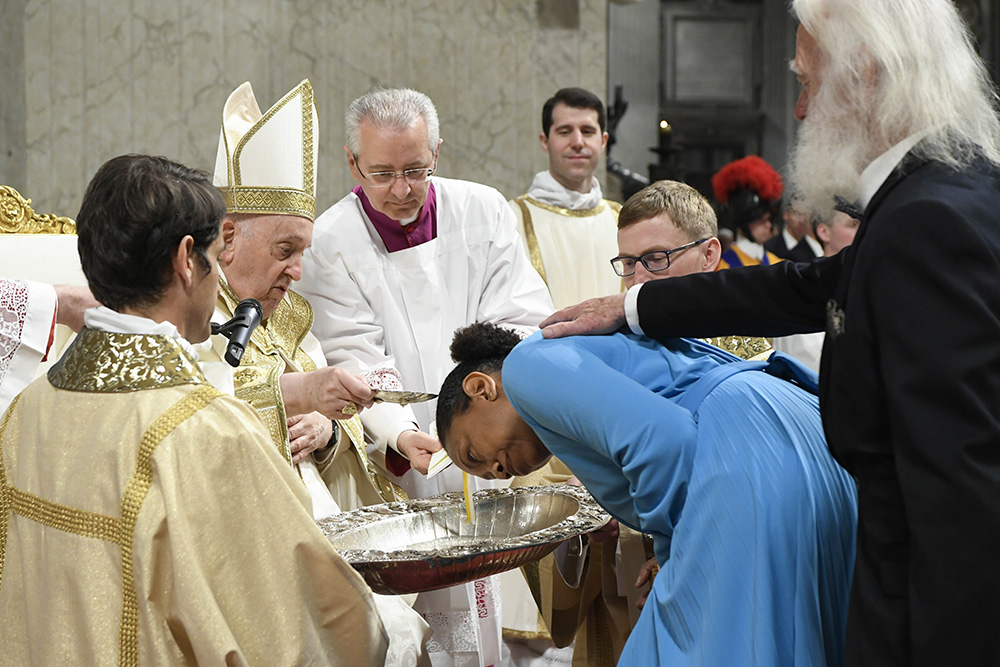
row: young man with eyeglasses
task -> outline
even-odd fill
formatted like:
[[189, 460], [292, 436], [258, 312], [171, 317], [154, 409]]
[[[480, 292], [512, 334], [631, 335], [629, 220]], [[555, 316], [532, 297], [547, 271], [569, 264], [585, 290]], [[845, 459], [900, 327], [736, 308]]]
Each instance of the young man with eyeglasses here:
[[[610, 260], [613, 270], [624, 282], [626, 289], [650, 281], [698, 273], [710, 273], [719, 269], [722, 250], [719, 239], [716, 215], [710, 204], [697, 190], [680, 182], [664, 180], [653, 183], [631, 197], [622, 208], [618, 221], [618, 256]], [[703, 339], [745, 359], [765, 359], [773, 348], [766, 338], [729, 335]]]
[[608, 142], [605, 108], [599, 97], [583, 88], [562, 88], [544, 103], [542, 111], [542, 133], [539, 138], [548, 158], [549, 168], [536, 174], [528, 192], [510, 201], [532, 264], [545, 281], [556, 307], [560, 308], [587, 298], [621, 292], [621, 282], [603, 269], [608, 250], [615, 244], [616, 224], [621, 204], [603, 199], [601, 186], [595, 175]]
[[610, 261], [617, 276], [621, 276], [627, 288], [652, 280], [694, 273], [715, 271], [718, 267], [722, 251], [715, 214], [707, 200], [692, 187], [674, 181], [657, 181], [631, 197], [618, 216], [618, 256]]
[[[347, 164], [359, 186], [316, 219], [312, 247], [305, 255], [300, 291], [312, 302], [315, 317], [312, 331], [320, 340], [329, 363], [355, 372], [397, 370], [405, 390], [436, 392], [452, 366], [448, 348], [455, 329], [482, 320], [532, 331], [553, 309], [544, 283], [531, 266], [516, 231], [513, 213], [500, 192], [484, 185], [434, 176], [441, 143], [437, 111], [428, 96], [410, 89], [379, 89], [352, 101], [346, 115]], [[413, 607], [424, 615], [435, 631], [433, 664], [499, 664], [500, 625], [494, 577], [459, 587], [421, 594]], [[462, 489], [462, 472], [452, 467], [431, 478], [424, 477], [432, 453], [442, 448], [433, 431], [434, 401], [410, 406], [379, 404], [360, 415], [368, 433], [375, 439], [372, 456], [384, 455], [386, 466], [411, 497], [425, 497]], [[493, 483], [478, 479], [472, 489], [489, 488]]]

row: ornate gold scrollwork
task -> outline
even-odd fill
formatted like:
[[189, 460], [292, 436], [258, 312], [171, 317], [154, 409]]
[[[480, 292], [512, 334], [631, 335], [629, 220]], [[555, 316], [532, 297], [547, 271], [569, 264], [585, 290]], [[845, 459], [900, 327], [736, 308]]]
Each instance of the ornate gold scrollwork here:
[[31, 200], [23, 197], [14, 188], [7, 186], [0, 186], [0, 233], [25, 234], [76, 234], [76, 225], [73, 219], [48, 214], [42, 215], [35, 212], [30, 206]]

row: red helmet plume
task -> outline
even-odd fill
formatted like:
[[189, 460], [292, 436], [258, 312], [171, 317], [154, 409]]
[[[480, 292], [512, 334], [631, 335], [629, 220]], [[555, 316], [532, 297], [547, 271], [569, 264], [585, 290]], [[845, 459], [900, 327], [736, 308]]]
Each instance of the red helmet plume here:
[[782, 179], [776, 170], [764, 160], [758, 156], [752, 155], [734, 161], [726, 165], [712, 177], [711, 182], [716, 200], [720, 203], [727, 204], [733, 193], [739, 190], [753, 190], [761, 200], [771, 203], [778, 201], [782, 195], [783, 187]]

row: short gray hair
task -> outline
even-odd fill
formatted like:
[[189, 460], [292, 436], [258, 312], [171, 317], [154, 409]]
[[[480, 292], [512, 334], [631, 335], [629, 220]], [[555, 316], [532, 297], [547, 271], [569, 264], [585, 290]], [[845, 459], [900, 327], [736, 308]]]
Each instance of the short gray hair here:
[[400, 130], [409, 126], [418, 117], [422, 117], [427, 127], [429, 147], [432, 153], [436, 151], [439, 141], [439, 121], [436, 109], [428, 96], [415, 90], [404, 88], [376, 89], [351, 102], [345, 117], [346, 141], [349, 150], [356, 156], [360, 154], [360, 124], [366, 122], [377, 128]]

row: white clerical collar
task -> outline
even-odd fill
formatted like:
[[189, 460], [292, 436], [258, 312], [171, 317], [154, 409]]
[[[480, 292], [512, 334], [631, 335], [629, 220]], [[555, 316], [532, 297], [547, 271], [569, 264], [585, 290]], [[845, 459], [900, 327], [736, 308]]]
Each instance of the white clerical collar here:
[[173, 338], [190, 354], [197, 360], [198, 356], [197, 352], [190, 342], [181, 336], [176, 326], [168, 321], [158, 323], [148, 318], [118, 312], [104, 306], [100, 306], [84, 310], [84, 324], [89, 328], [107, 332], [137, 335], [159, 335]]
[[789, 251], [798, 245], [799, 242], [788, 230], [786, 226], [782, 231], [782, 234], [786, 247]]
[[603, 194], [599, 183], [596, 178], [592, 177], [592, 186], [589, 192], [583, 193], [570, 190], [565, 187], [554, 178], [548, 170], [536, 174], [527, 195], [532, 198], [547, 204], [571, 210], [584, 210], [594, 208], [600, 204]]
[[926, 136], [932, 130], [925, 130], [909, 136], [892, 147], [877, 158], [864, 169], [860, 177], [859, 197], [857, 203], [858, 207], [863, 211], [867, 208], [875, 194], [882, 186], [910, 150]]
[[822, 257], [824, 254], [824, 250], [822, 244], [810, 235], [806, 234], [807, 235], [803, 237], [809, 246], [812, 250], [815, 257]]
[[766, 252], [763, 246], [752, 241], [746, 238], [741, 235], [737, 235], [737, 238], [734, 243], [740, 250], [749, 256], [757, 260], [762, 260]]

